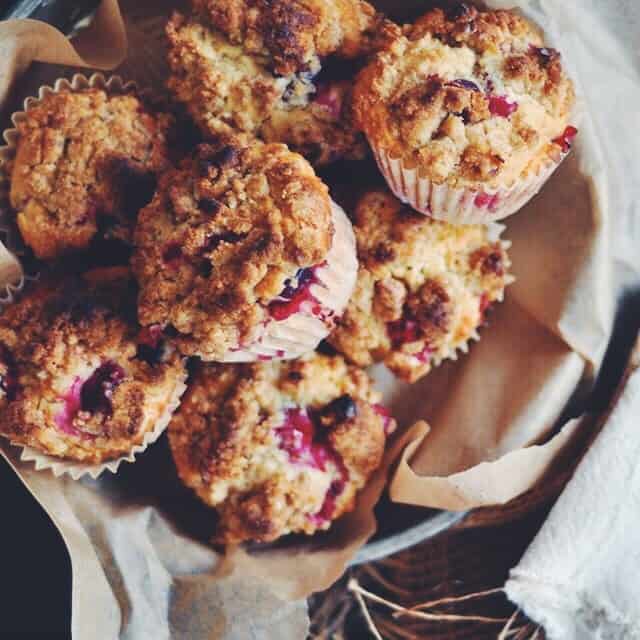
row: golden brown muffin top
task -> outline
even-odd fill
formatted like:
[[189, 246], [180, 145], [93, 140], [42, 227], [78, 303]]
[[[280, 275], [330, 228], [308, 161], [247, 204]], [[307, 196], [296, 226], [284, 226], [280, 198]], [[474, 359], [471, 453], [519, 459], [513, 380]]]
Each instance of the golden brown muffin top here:
[[355, 229], [360, 266], [356, 288], [346, 312], [329, 338], [330, 343], [357, 365], [366, 366], [381, 360], [399, 377], [412, 382], [425, 375], [443, 360], [455, 356], [457, 349], [466, 348], [467, 341], [478, 336], [476, 331], [483, 323], [486, 310], [493, 302], [502, 300], [505, 286], [511, 281], [507, 244], [492, 236], [495, 232], [482, 225], [456, 226], [427, 217], [404, 205], [385, 189], [373, 189], [362, 195], [355, 208]]
[[55, 258], [66, 252], [86, 248], [98, 232], [129, 241], [138, 210], [151, 199], [155, 182], [154, 174], [168, 166], [166, 135], [171, 119], [168, 115], [156, 113], [134, 94], [108, 95], [103, 89], [88, 89], [75, 92], [63, 91], [46, 95], [38, 104], [29, 108], [25, 119], [18, 124], [19, 137], [15, 158], [12, 164], [10, 201], [17, 214], [17, 222], [25, 241], [39, 258]]
[[573, 85], [562, 69], [559, 51], [545, 46], [538, 30], [522, 17], [511, 11], [480, 11], [468, 5], [459, 5], [449, 11], [435, 9], [404, 28], [404, 35], [394, 40], [360, 75], [356, 84], [354, 103], [357, 122], [373, 142], [438, 183], [447, 182], [454, 185], [485, 183], [492, 185], [509, 184], [550, 156], [556, 157], [566, 150], [563, 137], [574, 100]]
[[[317, 167], [339, 158], [361, 158], [366, 150], [362, 135], [355, 130], [350, 105], [351, 94], [340, 89], [333, 72], [337, 59], [344, 78], [345, 65], [361, 64], [366, 56], [399, 33], [399, 29], [361, 0], [283, 0], [271, 1], [217, 0], [213, 2], [193, 2], [193, 12], [187, 15], [174, 13], [166, 28], [169, 43], [170, 89], [187, 108], [196, 123], [208, 135], [231, 134], [238, 131], [252, 133], [268, 142], [281, 142], [304, 155]], [[359, 61], [353, 64], [345, 59], [357, 57]]]
[[141, 287], [139, 302], [139, 318], [143, 325], [170, 325], [183, 352], [215, 359], [230, 349], [252, 340], [268, 316], [267, 304], [280, 294], [288, 280], [299, 270], [323, 263], [331, 245], [334, 231], [328, 190], [302, 157], [289, 151], [284, 145], [238, 139], [200, 146], [192, 157], [186, 159], [179, 168], [163, 175], [153, 201], [140, 213], [135, 239], [136, 249], [133, 259], [133, 267]]
[[383, 20], [371, 5], [361, 0], [193, 0], [192, 5], [195, 13], [225, 35], [233, 44], [241, 44], [246, 52], [267, 60], [266, 66], [278, 75], [283, 76], [311, 70], [317, 66], [319, 58], [333, 54], [343, 57], [355, 57], [371, 50], [373, 40], [380, 37], [380, 27]]
[[145, 431], [155, 426], [156, 403], [163, 404], [184, 377], [184, 368], [179, 356], [158, 340], [150, 341], [140, 330], [135, 318], [136, 287], [127, 269], [113, 268], [90, 272], [82, 276], [49, 277], [7, 307], [0, 317], [0, 416], [1, 432], [16, 441], [33, 446], [53, 455], [92, 462], [98, 462], [126, 454], [133, 445], [141, 442]]
[[379, 404], [380, 396], [372, 388], [370, 378], [360, 369], [347, 365], [341, 357], [310, 354], [296, 361], [238, 365], [203, 365], [192, 378], [181, 409], [176, 413], [169, 427], [169, 439], [180, 477], [202, 500], [218, 509], [220, 516], [219, 540], [225, 542], [252, 540], [268, 541], [293, 531], [309, 533], [328, 528], [332, 520], [353, 507], [355, 495], [381, 460], [385, 444], [385, 435], [394, 428], [393, 421]]

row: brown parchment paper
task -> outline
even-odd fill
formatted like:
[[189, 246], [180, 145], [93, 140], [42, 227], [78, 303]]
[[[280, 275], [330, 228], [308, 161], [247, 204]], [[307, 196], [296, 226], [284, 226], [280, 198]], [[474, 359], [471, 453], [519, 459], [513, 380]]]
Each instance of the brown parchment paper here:
[[[575, 150], [536, 199], [507, 222], [506, 236], [514, 242], [511, 253], [517, 280], [466, 358], [445, 365], [412, 387], [397, 382], [380, 366], [372, 371], [401, 425], [398, 436], [391, 444], [383, 468], [360, 497], [356, 511], [340, 520], [327, 535], [287, 540], [271, 549], [236, 549], [224, 559], [207, 543], [213, 526], [210, 513], [177, 482], [165, 438], [147, 450], [136, 463], [97, 480], [57, 478], [18, 461], [16, 450], [1, 442], [1, 452], [58, 526], [70, 552], [73, 574], [73, 633], [75, 638], [93, 638], [99, 628], [101, 638], [303, 638], [308, 622], [303, 597], [337, 579], [348, 561], [376, 530], [372, 511], [394, 460], [401, 458], [389, 487], [397, 502], [456, 509], [504, 502], [530, 488], [580, 423], [573, 421], [558, 432], [558, 420], [571, 400], [585, 393], [604, 356], [618, 296], [639, 278], [640, 227], [635, 203], [640, 201], [640, 170], [635, 161], [638, 144], [629, 131], [640, 131], [637, 81], [640, 56], [630, 43], [626, 49], [613, 35], [620, 28], [613, 2], [586, 0], [562, 7], [513, 0], [546, 30], [551, 40], [561, 49], [581, 96], [580, 134]], [[175, 2], [121, 2], [124, 28], [115, 0], [104, 1], [92, 28], [70, 44], [55, 30], [27, 21], [0, 24], [0, 105], [5, 111], [61, 75], [71, 76], [72, 68], [38, 64], [15, 80], [31, 60], [108, 67], [125, 58], [125, 30], [130, 52], [115, 72], [144, 85], [161, 86], [167, 69], [162, 56], [162, 25]], [[387, 8], [401, 10], [405, 2], [386, 2]], [[394, 518], [392, 507], [380, 516]]]

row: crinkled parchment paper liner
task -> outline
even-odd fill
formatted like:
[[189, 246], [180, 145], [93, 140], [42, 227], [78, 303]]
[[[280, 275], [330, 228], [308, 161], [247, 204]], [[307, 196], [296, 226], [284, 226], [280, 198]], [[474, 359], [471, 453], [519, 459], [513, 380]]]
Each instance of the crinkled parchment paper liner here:
[[[332, 215], [334, 230], [332, 244], [326, 257], [326, 264], [315, 271], [316, 283], [311, 285], [311, 292], [324, 309], [332, 311], [336, 318], [342, 315], [355, 286], [358, 267], [356, 252], [355, 236], [350, 222], [341, 207], [332, 201]], [[229, 352], [223, 362], [244, 362], [265, 359], [294, 359], [314, 350], [320, 342], [329, 334], [333, 318], [324, 320], [310, 313], [299, 312], [282, 321], [271, 320], [266, 326], [264, 333], [258, 341], [242, 349]]]
[[[55, 81], [52, 86], [43, 86], [39, 89], [37, 97], [28, 97], [24, 102], [24, 111], [15, 112], [11, 117], [14, 128], [5, 130], [2, 136], [7, 144], [0, 148], [0, 223], [5, 222], [8, 234], [14, 239], [15, 250], [20, 251], [18, 238], [10, 222], [11, 214], [7, 197], [8, 175], [7, 168], [15, 154], [15, 149], [19, 136], [17, 128], [26, 118], [29, 110], [39, 105], [44, 98], [53, 93], [65, 91], [79, 91], [89, 88], [101, 89], [112, 95], [136, 92], [141, 94], [134, 82], [126, 82], [119, 76], [115, 75], [107, 78], [101, 73], [92, 74], [90, 78], [78, 73], [69, 80], [63, 77]], [[127, 455], [101, 464], [90, 464], [69, 461], [44, 454], [35, 448], [11, 441], [12, 445], [21, 449], [20, 460], [34, 463], [35, 469], [40, 470], [50, 469], [55, 477], [68, 473], [74, 480], [86, 475], [95, 479], [106, 470], [115, 473], [122, 462], [133, 462], [136, 456], [157, 440], [166, 428], [173, 412], [180, 403], [180, 398], [185, 389], [184, 378], [179, 381], [170, 396], [166, 401], [160, 418], [153, 427], [147, 423], [143, 428], [144, 435], [142, 441], [133, 447]], [[8, 285], [6, 304], [13, 301], [13, 294], [22, 288], [25, 279], [21, 279], [16, 286]], [[0, 255], [0, 269], [4, 264], [11, 265], [16, 259], [9, 251], [6, 256]]]
[[[548, 157], [538, 165], [537, 169], [525, 178], [520, 178], [510, 186], [489, 189], [457, 188], [446, 184], [437, 184], [425, 176], [421, 176], [418, 169], [405, 167], [402, 158], [394, 158], [385, 149], [371, 144], [379, 168], [391, 189], [398, 198], [423, 214], [454, 224], [480, 224], [503, 219], [515, 213], [537, 194], [567, 154], [558, 152], [558, 159]], [[479, 196], [483, 198], [480, 203], [476, 200]]]
[[56, 29], [45, 23], [35, 20], [11, 20], [0, 23], [0, 95], [0, 105], [4, 102], [16, 77], [25, 70], [32, 61], [41, 61], [63, 65], [112, 69], [124, 59], [127, 45], [124, 25], [117, 0], [103, 0], [96, 13], [91, 25], [79, 33], [72, 43]]

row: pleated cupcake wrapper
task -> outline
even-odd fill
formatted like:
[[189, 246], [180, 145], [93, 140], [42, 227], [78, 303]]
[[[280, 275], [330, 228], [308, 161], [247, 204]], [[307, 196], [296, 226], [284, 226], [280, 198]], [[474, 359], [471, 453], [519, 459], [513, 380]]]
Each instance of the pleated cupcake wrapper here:
[[[333, 242], [326, 258], [326, 265], [317, 269], [315, 273], [316, 281], [311, 287], [311, 292], [324, 309], [333, 312], [336, 318], [344, 312], [355, 286], [358, 266], [357, 259], [355, 237], [351, 224], [343, 210], [337, 204], [332, 202], [332, 213], [334, 228]], [[269, 320], [261, 337], [255, 342], [237, 351], [229, 351], [224, 358], [223, 362], [244, 362], [271, 359], [294, 359], [314, 350], [317, 346], [331, 331], [330, 320], [326, 321], [309, 313], [299, 312], [282, 321]]]
[[141, 443], [133, 446], [127, 454], [116, 459], [101, 463], [94, 464], [68, 460], [45, 454], [37, 449], [9, 440], [12, 445], [21, 449], [20, 460], [24, 462], [33, 462], [36, 470], [50, 470], [56, 478], [67, 474], [76, 481], [83, 476], [88, 476], [96, 480], [105, 470], [115, 474], [123, 462], [134, 462], [136, 457], [159, 438], [168, 426], [174, 412], [180, 404], [180, 399], [186, 389], [186, 371], [184, 376], [176, 385], [172, 393], [166, 402], [161, 418], [157, 420], [153, 428], [145, 432]]
[[378, 166], [394, 194], [402, 201], [421, 213], [454, 224], [484, 224], [506, 218], [519, 210], [539, 191], [567, 154], [559, 152], [558, 158], [549, 157], [539, 164], [538, 170], [526, 179], [521, 178], [511, 186], [484, 190], [452, 187], [446, 184], [436, 184], [428, 178], [420, 176], [416, 168], [405, 168], [401, 159], [394, 158], [380, 147], [372, 146]]

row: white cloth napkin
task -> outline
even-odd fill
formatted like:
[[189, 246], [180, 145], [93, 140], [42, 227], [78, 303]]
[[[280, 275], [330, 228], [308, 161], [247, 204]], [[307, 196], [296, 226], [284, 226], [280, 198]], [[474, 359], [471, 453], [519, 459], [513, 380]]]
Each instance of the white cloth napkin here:
[[[630, 376], [624, 391], [605, 426], [586, 455], [537, 536], [511, 575], [505, 587], [508, 597], [532, 619], [543, 626], [550, 640], [629, 640], [640, 637], [640, 370], [636, 369]], [[640, 352], [636, 351], [636, 367], [640, 362]]]

